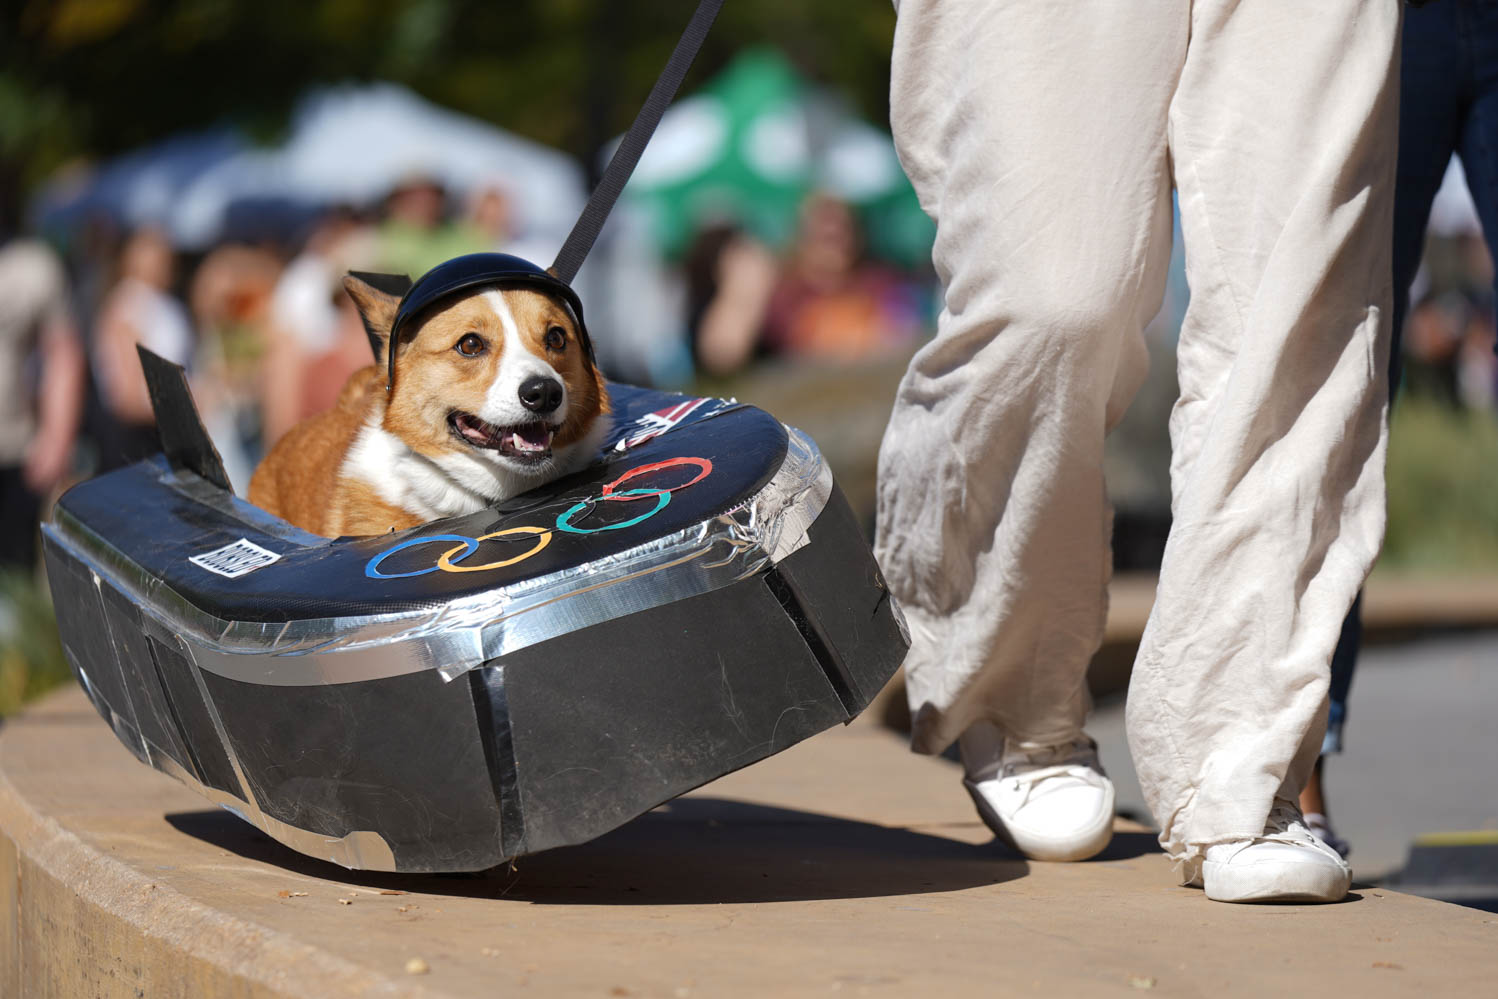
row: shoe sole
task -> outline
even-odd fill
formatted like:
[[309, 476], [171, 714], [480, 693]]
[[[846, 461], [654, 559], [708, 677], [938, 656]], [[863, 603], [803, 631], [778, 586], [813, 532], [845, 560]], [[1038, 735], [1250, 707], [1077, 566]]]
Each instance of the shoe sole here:
[[1323, 904], [1341, 901], [1350, 889], [1350, 873], [1321, 864], [1269, 864], [1242, 866], [1204, 861], [1202, 868], [1203, 887], [1208, 898], [1217, 901], [1235, 903], [1310, 903]]
[[1105, 849], [1111, 841], [1113, 829], [1115, 793], [1110, 781], [1103, 821], [1095, 827], [1082, 830], [1067, 838], [1025, 843], [1009, 829], [972, 781], [964, 778], [963, 783], [983, 821], [1001, 841], [1028, 859], [1049, 862], [1074, 862], [1092, 858]]

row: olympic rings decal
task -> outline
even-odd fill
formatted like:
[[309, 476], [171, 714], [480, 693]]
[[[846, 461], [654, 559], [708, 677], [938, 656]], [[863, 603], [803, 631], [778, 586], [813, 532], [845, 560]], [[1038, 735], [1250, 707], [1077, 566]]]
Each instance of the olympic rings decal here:
[[[713, 463], [709, 459], [697, 457], [677, 457], [632, 468], [601, 487], [599, 495], [578, 502], [556, 516], [554, 525], [546, 527], [525, 525], [506, 528], [474, 538], [455, 534], [441, 534], [407, 539], [379, 553], [366, 564], [365, 576], [372, 579], [396, 579], [416, 577], [438, 571], [456, 573], [495, 570], [523, 562], [547, 548], [556, 532], [583, 536], [632, 527], [652, 518], [670, 504], [671, 494], [697, 484], [713, 472]], [[407, 572], [386, 573], [379, 568], [387, 558], [410, 548], [441, 541], [458, 543], [441, 555], [432, 566]], [[580, 527], [573, 521], [591, 516], [602, 502], [632, 502], [653, 496], [656, 502], [652, 509], [631, 519], [594, 528]], [[476, 565], [461, 564], [486, 541], [497, 541], [516, 535], [534, 536], [533, 545], [519, 555]], [[665, 488], [618, 488], [637, 477], [684, 465], [697, 467], [698, 473], [686, 482]]]
[[600, 533], [604, 531], [628, 528], [649, 519], [668, 505], [671, 495], [670, 491], [634, 489], [617, 494], [604, 493], [601, 499], [622, 500], [624, 496], [637, 495], [653, 495], [657, 497], [657, 502], [654, 508], [632, 519], [592, 529], [579, 528], [570, 523], [572, 516], [592, 504], [591, 500], [580, 501], [558, 517], [556, 523], [556, 530], [582, 535]]
[[[501, 568], [521, 562], [542, 550], [550, 543], [552, 533], [549, 529], [530, 526], [519, 526], [485, 534], [473, 539], [475, 543], [472, 548], [466, 548], [461, 555], [456, 554], [466, 546], [461, 545], [446, 552], [439, 558], [435, 567], [446, 572], [473, 572]], [[477, 548], [477, 542], [499, 538], [507, 535], [525, 533], [538, 535], [535, 546], [515, 557], [482, 565], [455, 565], [454, 562], [465, 558]]]
[[[610, 498], [615, 497], [613, 490], [623, 483], [639, 475], [685, 464], [694, 464], [700, 469], [699, 473], [693, 478], [682, 484], [665, 490], [669, 493], [683, 489], [695, 484], [710, 474], [713, 468], [712, 462], [708, 459], [691, 457], [679, 457], [637, 467], [627, 471], [611, 482], [604, 485], [601, 490], [602, 498]], [[631, 490], [628, 492], [640, 492], [640, 490]]]

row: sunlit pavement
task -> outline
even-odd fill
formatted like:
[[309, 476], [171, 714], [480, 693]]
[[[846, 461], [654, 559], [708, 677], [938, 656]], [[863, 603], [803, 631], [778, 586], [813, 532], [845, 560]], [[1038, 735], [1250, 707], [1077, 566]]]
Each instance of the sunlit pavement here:
[[821, 734], [587, 844], [536, 855], [476, 877], [354, 873], [298, 855], [131, 757], [76, 689], [52, 695], [0, 729], [0, 995], [317, 997], [478, 997], [523, 991], [546, 996], [996, 996], [1245, 995], [1333, 991], [1365, 997], [1488, 994], [1498, 915], [1358, 885], [1344, 905], [1233, 907], [1176, 885], [1151, 833], [1125, 822], [1101, 857], [1081, 864], [1028, 863], [996, 844], [974, 814], [951, 763], [913, 755], [873, 718]]

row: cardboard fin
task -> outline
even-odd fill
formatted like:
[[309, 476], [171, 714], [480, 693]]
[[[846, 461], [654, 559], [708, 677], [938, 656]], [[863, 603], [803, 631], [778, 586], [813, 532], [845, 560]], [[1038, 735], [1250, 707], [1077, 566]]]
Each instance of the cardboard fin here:
[[141, 345], [137, 346], [165, 456], [173, 468], [191, 471], [227, 492], [233, 492], [221, 458], [202, 423], [182, 367], [163, 358]]

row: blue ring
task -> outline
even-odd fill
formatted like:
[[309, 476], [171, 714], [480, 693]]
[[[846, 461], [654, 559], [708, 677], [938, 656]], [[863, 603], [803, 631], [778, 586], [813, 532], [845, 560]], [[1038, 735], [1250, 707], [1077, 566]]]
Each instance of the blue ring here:
[[386, 550], [374, 558], [366, 565], [365, 574], [370, 579], [393, 579], [415, 577], [438, 571], [436, 565], [426, 569], [410, 572], [391, 574], [379, 573], [378, 568], [384, 559], [400, 551], [413, 546], [435, 541], [451, 541], [462, 542], [468, 549], [454, 561], [459, 561], [476, 551], [480, 544], [474, 539], [469, 537], [449, 534], [441, 534], [408, 539]]
[[655, 495], [659, 498], [655, 508], [633, 519], [595, 529], [584, 529], [571, 526], [568, 522], [573, 515], [596, 500], [584, 500], [571, 507], [557, 518], [557, 529], [569, 533], [585, 535], [630, 527], [649, 519], [666, 507], [672, 495], [667, 491], [647, 489], [634, 489], [611, 494], [615, 496], [638, 495]]

